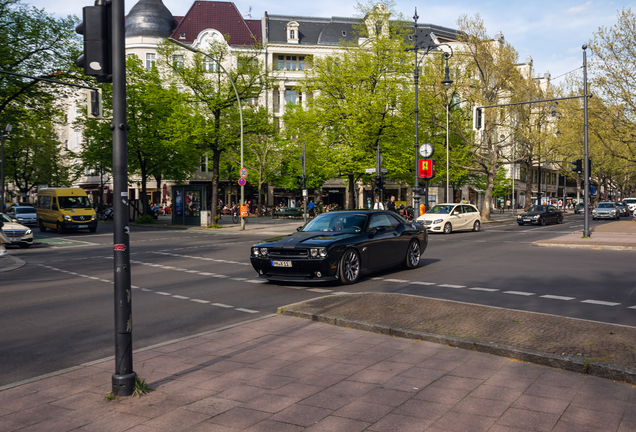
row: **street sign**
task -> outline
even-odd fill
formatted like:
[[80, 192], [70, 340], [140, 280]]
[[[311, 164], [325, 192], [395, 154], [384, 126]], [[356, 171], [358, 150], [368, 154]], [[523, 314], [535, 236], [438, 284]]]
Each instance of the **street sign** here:
[[242, 178], [247, 177], [248, 173], [248, 170], [245, 168], [241, 168], [240, 171], [240, 175]]
[[[375, 173], [376, 171], [376, 169], [374, 168], [367, 168], [369, 169], [365, 169], [365, 173]], [[389, 170], [385, 168], [381, 168], [381, 173], [387, 173], [388, 171]]]
[[303, 189], [302, 192], [302, 196], [305, 197], [308, 195], [307, 190], [308, 189]]
[[241, 186], [244, 186], [246, 183], [245, 177], [244, 179], [243, 177], [238, 180], [238, 184]]
[[421, 178], [425, 178], [429, 179], [435, 177], [435, 161], [431, 159], [421, 159], [418, 166], [419, 176]]

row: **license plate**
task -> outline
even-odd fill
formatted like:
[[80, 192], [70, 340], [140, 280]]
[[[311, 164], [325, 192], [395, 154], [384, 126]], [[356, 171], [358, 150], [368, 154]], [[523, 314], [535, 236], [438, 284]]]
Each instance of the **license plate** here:
[[21, 238], [9, 238], [9, 241], [12, 242], [20, 242], [21, 240]]
[[87, 225], [78, 225], [77, 228], [86, 228], [89, 226]]
[[292, 262], [290, 261], [271, 261], [272, 266], [275, 267], [292, 267]]
[[530, 222], [533, 220], [531, 219], [524, 219], [524, 222]]

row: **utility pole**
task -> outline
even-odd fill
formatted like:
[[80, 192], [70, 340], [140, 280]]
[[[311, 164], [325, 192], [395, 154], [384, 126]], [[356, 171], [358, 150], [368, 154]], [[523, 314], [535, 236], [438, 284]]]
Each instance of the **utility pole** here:
[[588, 129], [588, 98], [587, 75], [587, 64], [586, 53], [587, 45], [582, 45], [583, 53], [583, 73], [584, 95], [584, 175], [584, 197], [585, 203], [584, 210], [584, 224], [583, 237], [590, 237], [589, 220], [589, 211], [588, 207], [589, 203], [589, 182], [591, 174], [589, 171], [590, 164], [589, 163]]

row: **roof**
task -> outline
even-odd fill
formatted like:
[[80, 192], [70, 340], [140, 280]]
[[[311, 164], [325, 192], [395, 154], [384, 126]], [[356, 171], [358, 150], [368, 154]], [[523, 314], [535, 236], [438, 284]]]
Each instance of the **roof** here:
[[261, 24], [260, 20], [245, 20], [232, 2], [212, 1], [203, 1], [199, 0], [194, 2], [190, 9], [180, 21], [178, 25], [172, 34], [173, 38], [189, 44], [193, 43], [199, 34], [206, 29], [214, 29], [229, 37], [229, 46], [241, 46], [252, 45], [256, 42], [261, 42]]
[[171, 13], [160, 0], [140, 0], [130, 11], [126, 18], [125, 29], [125, 37], [141, 36], [158, 37], [168, 37], [177, 25], [177, 23]]

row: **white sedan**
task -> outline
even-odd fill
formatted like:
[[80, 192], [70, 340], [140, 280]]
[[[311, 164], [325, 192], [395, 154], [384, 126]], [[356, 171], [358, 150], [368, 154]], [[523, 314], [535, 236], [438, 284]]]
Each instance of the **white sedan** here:
[[446, 234], [459, 230], [465, 230], [480, 231], [481, 225], [481, 216], [479, 211], [474, 205], [465, 203], [444, 203], [436, 205], [427, 212], [419, 217], [417, 221], [421, 223], [426, 227], [428, 232], [442, 232]]
[[25, 226], [15, 222], [5, 214], [0, 213], [0, 217], [4, 223], [2, 230], [5, 236], [9, 241], [8, 245], [17, 245], [22, 248], [29, 248], [33, 243], [33, 233], [31, 229]]

